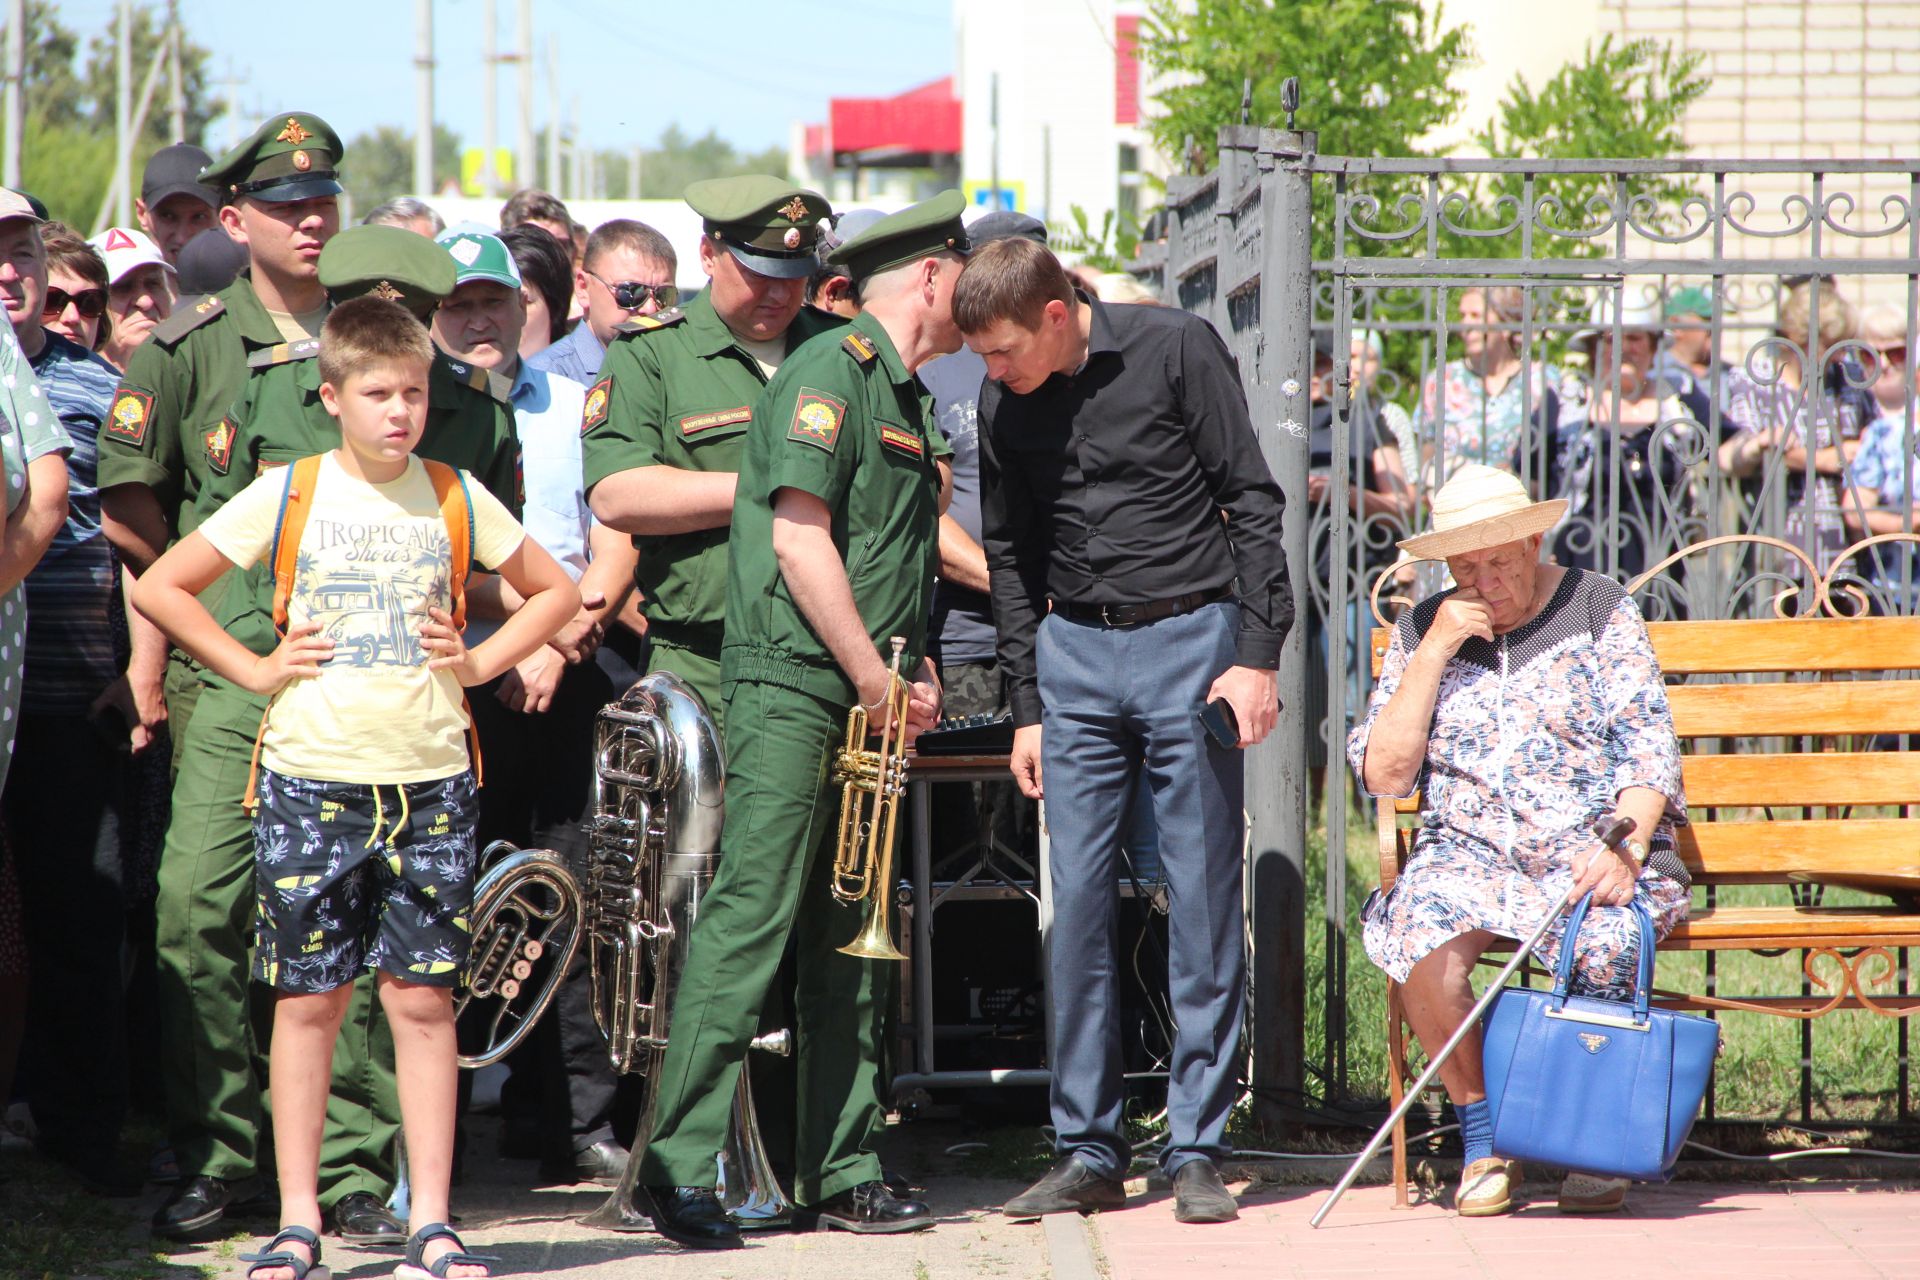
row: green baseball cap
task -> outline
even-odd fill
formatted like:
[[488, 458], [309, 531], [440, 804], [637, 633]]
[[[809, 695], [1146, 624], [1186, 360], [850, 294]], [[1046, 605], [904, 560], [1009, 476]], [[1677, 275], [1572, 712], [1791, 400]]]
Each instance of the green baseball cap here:
[[822, 221], [831, 217], [831, 205], [822, 195], [767, 175], [744, 175], [694, 182], [685, 189], [684, 200], [703, 220], [703, 232], [726, 247], [743, 266], [761, 275], [784, 279], [806, 278], [818, 267], [815, 249]]
[[319, 281], [336, 304], [367, 293], [396, 301], [425, 318], [456, 286], [456, 263], [447, 249], [415, 232], [392, 226], [366, 225], [344, 229], [327, 242], [318, 261]]
[[830, 265], [845, 266], [856, 283], [885, 269], [947, 250], [965, 256], [973, 247], [961, 216], [967, 205], [960, 191], [951, 189], [887, 216], [836, 248], [827, 258]]
[[455, 287], [476, 281], [487, 281], [519, 289], [523, 282], [516, 261], [503, 241], [491, 233], [463, 230], [455, 231], [449, 230], [435, 240], [448, 252], [456, 265]]
[[218, 191], [224, 201], [244, 196], [267, 202], [289, 202], [342, 193], [336, 170], [345, 150], [337, 134], [323, 119], [310, 113], [296, 112], [273, 117], [259, 126], [251, 136], [200, 171], [199, 182]]
[[1712, 303], [1706, 289], [1696, 286], [1675, 290], [1669, 297], [1664, 307], [1663, 316], [1668, 320], [1680, 315], [1694, 315], [1704, 317], [1712, 315]]

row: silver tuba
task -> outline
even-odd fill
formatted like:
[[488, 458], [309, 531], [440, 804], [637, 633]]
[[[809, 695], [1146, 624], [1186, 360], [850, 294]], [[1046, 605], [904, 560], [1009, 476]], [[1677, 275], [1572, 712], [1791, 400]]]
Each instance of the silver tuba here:
[[[692, 923], [719, 861], [725, 755], [716, 725], [698, 694], [675, 674], [655, 671], [634, 684], [619, 701], [600, 710], [595, 729], [595, 797], [585, 891], [592, 1005], [616, 1071], [648, 1075], [647, 1098], [619, 1188], [585, 1223], [617, 1230], [648, 1230], [651, 1220], [635, 1202], [638, 1173], [653, 1123], [660, 1056], [666, 1047], [673, 1001], [686, 967]], [[723, 1205], [743, 1229], [785, 1225], [794, 1210], [771, 1171], [754, 1114], [747, 1067], [743, 1064], [735, 1094], [729, 1140], [717, 1157], [716, 1181]], [[786, 1054], [792, 1039], [785, 1029], [755, 1039], [756, 1050]]]
[[[582, 933], [584, 906], [580, 884], [559, 854], [545, 850], [522, 850], [502, 840], [489, 846], [482, 856], [483, 874], [476, 886], [468, 917], [471, 938], [467, 979], [454, 998], [456, 1019], [471, 1007], [485, 1007], [482, 1045], [472, 1053], [459, 1055], [459, 1065], [472, 1070], [499, 1061], [524, 1039], [553, 1000], [574, 959]], [[470, 1036], [475, 1032], [470, 1024], [462, 1029]]]

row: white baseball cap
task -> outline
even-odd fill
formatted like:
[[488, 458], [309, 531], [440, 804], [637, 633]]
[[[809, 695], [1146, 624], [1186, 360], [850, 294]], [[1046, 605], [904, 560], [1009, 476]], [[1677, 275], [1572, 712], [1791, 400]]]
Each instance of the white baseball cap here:
[[87, 241], [99, 253], [105, 262], [110, 283], [116, 283], [133, 270], [149, 264], [159, 264], [171, 273], [175, 271], [154, 242], [144, 233], [137, 229], [114, 227]]

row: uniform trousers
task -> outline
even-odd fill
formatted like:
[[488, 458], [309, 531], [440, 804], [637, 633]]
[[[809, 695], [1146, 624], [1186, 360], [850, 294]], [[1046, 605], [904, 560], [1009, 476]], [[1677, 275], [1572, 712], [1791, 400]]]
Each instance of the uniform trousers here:
[[[259, 1169], [264, 1111], [259, 1055], [252, 1012], [272, 997], [266, 988], [249, 991], [249, 964], [255, 912], [253, 832], [242, 803], [264, 701], [208, 675], [181, 746], [168, 830], [160, 867], [157, 912], [158, 981], [162, 1032], [160, 1054], [170, 1135], [183, 1176], [244, 1177]], [[391, 1032], [377, 1010], [371, 973], [359, 977], [336, 1044], [320, 1166], [320, 1201], [327, 1208], [349, 1193], [363, 1192], [385, 1200], [395, 1179], [394, 1142], [399, 1130]]]
[[1137, 777], [1143, 777], [1151, 794], [1169, 900], [1169, 986], [1176, 1031], [1169, 1071], [1169, 1138], [1160, 1162], [1168, 1175], [1195, 1158], [1223, 1158], [1227, 1116], [1238, 1095], [1244, 991], [1243, 882], [1243, 755], [1212, 743], [1198, 719], [1212, 681], [1234, 663], [1239, 606], [1225, 601], [1179, 616], [1125, 629], [1075, 622], [1055, 611], [1041, 621], [1036, 650], [1038, 685], [1043, 704], [1043, 767], [1054, 909], [1046, 989], [1054, 1012], [1051, 1105], [1058, 1154], [1075, 1155], [1104, 1177], [1124, 1177], [1132, 1159], [1125, 1131], [1118, 988], [1117, 905], [1121, 847]]
[[836, 951], [856, 934], [864, 916], [832, 900], [828, 875], [838, 818], [838, 795], [829, 785], [830, 754], [844, 739], [847, 706], [760, 682], [737, 682], [727, 689], [726, 819], [718, 871], [701, 904], [657, 1082], [653, 1131], [640, 1176], [647, 1185], [713, 1186], [739, 1072], [790, 936], [795, 946], [795, 1063], [798, 1099], [794, 1144], [796, 1199], [807, 1205], [882, 1176], [872, 1142], [884, 1115], [877, 1046], [883, 1032], [884, 962], [862, 960]]

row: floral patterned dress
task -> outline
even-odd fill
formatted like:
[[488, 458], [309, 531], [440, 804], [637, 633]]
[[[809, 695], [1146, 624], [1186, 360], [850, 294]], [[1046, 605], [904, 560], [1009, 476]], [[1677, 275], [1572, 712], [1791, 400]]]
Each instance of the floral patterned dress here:
[[[1516, 939], [1526, 936], [1572, 883], [1572, 858], [1595, 845], [1588, 824], [1613, 811], [1621, 790], [1648, 787], [1669, 797], [1667, 812], [1651, 838], [1648, 865], [1635, 890], [1662, 938], [1686, 915], [1690, 898], [1687, 871], [1673, 849], [1674, 823], [1686, 821], [1679, 752], [1660, 671], [1638, 609], [1615, 581], [1596, 574], [1569, 569], [1537, 618], [1491, 641], [1469, 638], [1445, 669], [1438, 690], [1426, 762], [1416, 783], [1422, 795], [1421, 823], [1408, 864], [1387, 895], [1373, 894], [1363, 908], [1363, 942], [1370, 959], [1399, 982], [1432, 950], [1463, 933], [1481, 930]], [[1574, 989], [1584, 994], [1618, 996], [1631, 991], [1637, 960], [1638, 926], [1626, 908], [1595, 908], [1579, 936]], [[1347, 740], [1350, 764], [1360, 774], [1372, 729], [1448, 593], [1423, 601], [1400, 620], [1366, 713]], [[1552, 930], [1536, 955], [1545, 964], [1557, 964], [1564, 924]]]

